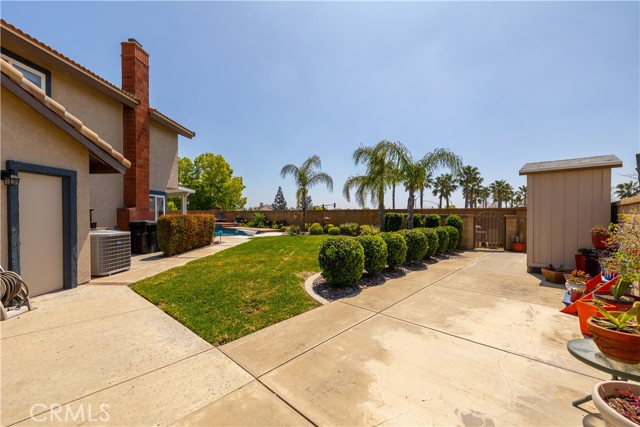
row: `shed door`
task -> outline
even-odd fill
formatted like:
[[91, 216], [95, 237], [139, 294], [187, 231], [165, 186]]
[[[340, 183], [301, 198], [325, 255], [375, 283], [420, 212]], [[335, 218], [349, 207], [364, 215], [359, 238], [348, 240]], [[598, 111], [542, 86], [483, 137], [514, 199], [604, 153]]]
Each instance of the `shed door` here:
[[20, 176], [19, 195], [20, 253], [20, 274], [30, 290], [30, 297], [63, 288], [63, 215], [62, 192], [62, 178], [60, 177], [21, 172]]

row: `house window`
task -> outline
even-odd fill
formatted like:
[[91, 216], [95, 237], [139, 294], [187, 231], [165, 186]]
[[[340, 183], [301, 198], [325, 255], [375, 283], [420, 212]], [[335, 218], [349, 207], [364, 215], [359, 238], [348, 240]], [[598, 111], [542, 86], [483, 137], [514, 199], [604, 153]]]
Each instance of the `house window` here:
[[43, 90], [49, 96], [51, 96], [50, 83], [50, 73], [46, 70], [4, 49], [2, 51], [1, 57], [22, 73], [25, 78]]
[[150, 205], [150, 209], [155, 212], [155, 221], [157, 221], [159, 217], [165, 214], [166, 199], [164, 195], [150, 195], [149, 200]]

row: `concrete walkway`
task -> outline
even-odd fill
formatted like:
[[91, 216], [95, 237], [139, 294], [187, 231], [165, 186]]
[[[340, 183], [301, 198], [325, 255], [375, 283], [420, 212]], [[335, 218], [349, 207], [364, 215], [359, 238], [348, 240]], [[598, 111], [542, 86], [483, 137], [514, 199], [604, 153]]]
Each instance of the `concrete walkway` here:
[[[157, 425], [455, 425], [467, 426], [604, 425], [598, 418], [572, 406], [570, 401], [589, 393], [594, 383], [608, 376], [573, 359], [566, 350], [566, 341], [581, 337], [576, 319], [560, 313], [561, 288], [541, 286], [540, 278], [526, 273], [524, 254], [468, 252], [362, 292], [358, 297], [333, 302], [215, 349], [125, 286], [84, 285], [77, 289], [35, 298], [37, 310], [2, 323], [2, 425], [64, 424]], [[592, 403], [582, 406], [594, 412]]]

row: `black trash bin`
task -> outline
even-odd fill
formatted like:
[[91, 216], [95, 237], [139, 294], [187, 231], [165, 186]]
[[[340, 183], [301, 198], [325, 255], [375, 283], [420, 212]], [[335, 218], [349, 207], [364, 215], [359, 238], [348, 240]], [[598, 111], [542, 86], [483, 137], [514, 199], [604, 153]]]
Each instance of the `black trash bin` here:
[[133, 254], [146, 254], [155, 252], [156, 240], [156, 230], [157, 224], [153, 221], [133, 221], [129, 223], [129, 227], [131, 234], [131, 248]]

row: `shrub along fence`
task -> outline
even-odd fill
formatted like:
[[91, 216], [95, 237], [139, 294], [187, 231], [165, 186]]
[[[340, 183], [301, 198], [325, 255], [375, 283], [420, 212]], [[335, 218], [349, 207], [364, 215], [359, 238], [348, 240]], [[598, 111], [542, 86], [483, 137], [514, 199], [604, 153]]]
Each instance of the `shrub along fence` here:
[[178, 214], [173, 215], [164, 215], [159, 218], [157, 224], [157, 239], [160, 250], [167, 256], [171, 256], [185, 252], [194, 249], [210, 245], [212, 241], [215, 228], [215, 216], [206, 214], [192, 214], [188, 215]]
[[[494, 214], [505, 218], [505, 249], [511, 249], [511, 236], [523, 234], [526, 243], [526, 207], [518, 208], [480, 208], [466, 209], [462, 208], [450, 209], [415, 209], [414, 212], [423, 216], [421, 220], [427, 223], [426, 215], [435, 214], [442, 216], [440, 225], [454, 225], [446, 223], [446, 218], [450, 215], [458, 215], [463, 221], [463, 229], [460, 248], [469, 250], [474, 248], [475, 230], [475, 219], [481, 212]], [[317, 223], [323, 225], [331, 223], [337, 226], [346, 223], [356, 223], [360, 225], [379, 225], [379, 211], [375, 209], [334, 209], [325, 211], [319, 210], [308, 210], [306, 214], [306, 220], [308, 224]], [[210, 211], [189, 211], [189, 213], [206, 213], [216, 215], [219, 221], [235, 222], [239, 217], [248, 222], [256, 212], [263, 213], [270, 222], [283, 222], [294, 225], [299, 225], [301, 220], [301, 210], [269, 211], [228, 211], [212, 210]], [[406, 210], [396, 209], [387, 209], [384, 213], [391, 213], [406, 214]], [[403, 225], [406, 229], [406, 219]]]

